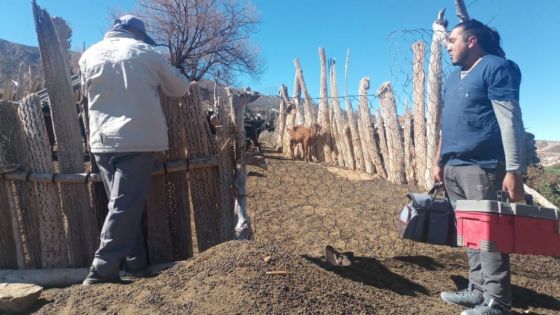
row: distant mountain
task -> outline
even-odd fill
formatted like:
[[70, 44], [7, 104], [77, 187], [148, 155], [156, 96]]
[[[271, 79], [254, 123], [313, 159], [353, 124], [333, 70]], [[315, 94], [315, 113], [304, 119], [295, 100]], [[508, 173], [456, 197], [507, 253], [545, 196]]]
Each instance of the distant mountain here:
[[[18, 73], [21, 65], [22, 70], [27, 74], [31, 71], [31, 80], [36, 79], [42, 80], [43, 76], [39, 48], [15, 43], [1, 39], [0, 40], [0, 93], [4, 95], [7, 91], [15, 89], [15, 85], [12, 80], [17, 81]], [[78, 72], [77, 62], [81, 54], [76, 52], [71, 52], [71, 65], [73, 74]]]
[[537, 140], [536, 142], [537, 148], [537, 152], [543, 166], [550, 166], [560, 164], [560, 141], [551, 141]]

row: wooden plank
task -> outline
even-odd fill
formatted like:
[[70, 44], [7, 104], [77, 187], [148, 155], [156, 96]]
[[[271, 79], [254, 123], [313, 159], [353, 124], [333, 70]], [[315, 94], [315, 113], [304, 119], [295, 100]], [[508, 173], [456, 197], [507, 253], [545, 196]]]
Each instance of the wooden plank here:
[[[165, 196], [166, 200], [172, 242], [173, 256], [173, 260], [183, 260], [193, 256], [192, 235], [190, 217], [190, 208], [187, 179], [187, 172], [168, 174], [166, 183], [167, 187]], [[171, 161], [185, 158], [185, 148], [187, 147], [185, 129], [185, 123], [181, 114], [181, 106], [192, 106], [188, 102], [187, 98], [173, 98], [162, 97], [162, 108], [166, 118], [168, 128], [170, 148], [166, 153], [166, 159]]]
[[[229, 129], [222, 129], [218, 130], [217, 135], [218, 140], [217, 145], [218, 169], [220, 182], [219, 183], [219, 194], [220, 202], [219, 202], [221, 217], [219, 230], [220, 232], [220, 241], [226, 241], [234, 238], [234, 230], [235, 226], [234, 215], [234, 199], [233, 192], [235, 163], [233, 147], [234, 149], [233, 133], [234, 129]], [[231, 115], [222, 101], [218, 99], [219, 116], [219, 120], [222, 125], [231, 124]], [[286, 118], [284, 113], [282, 115], [285, 123]], [[277, 139], [281, 142], [281, 136]], [[284, 103], [283, 98], [281, 103]]]
[[[32, 183], [34, 198], [38, 201], [37, 206], [33, 211], [37, 213], [40, 218], [39, 226], [40, 230], [41, 258], [43, 268], [64, 267], [69, 266], [68, 245], [64, 225], [64, 218], [61, 208], [61, 203], [56, 184], [50, 183]], [[34, 172], [53, 173], [54, 171], [51, 151], [39, 99], [35, 93], [22, 100], [21, 104], [18, 108], [18, 113], [25, 139], [25, 143], [24, 150], [28, 153], [29, 159], [28, 170]]]
[[[45, 82], [49, 95], [51, 113], [58, 150], [58, 161], [61, 172], [66, 173], [84, 172], [84, 166], [81, 135], [77, 117], [77, 108], [73, 100], [73, 96], [68, 68], [62, 51], [50, 16], [47, 11], [39, 7], [34, 0], [33, 5], [33, 12], [40, 50]], [[67, 235], [70, 248], [70, 261], [72, 266], [87, 266], [91, 262], [98, 243], [98, 229], [95, 217], [90, 204], [86, 185], [60, 185], [63, 208], [68, 222], [68, 231]]]
[[[6, 188], [11, 197], [11, 208], [10, 217], [12, 221], [12, 226], [17, 227], [15, 231], [19, 234], [16, 238], [19, 247], [21, 245], [23, 256], [23, 263], [18, 267], [41, 268], [41, 249], [39, 219], [36, 196], [33, 192], [33, 188], [30, 183], [22, 181], [10, 182]], [[29, 158], [25, 151], [25, 137], [23, 134], [22, 127], [17, 114], [19, 104], [6, 101], [0, 101], [0, 135], [2, 135], [2, 146], [4, 150], [4, 155], [3, 160], [19, 164], [22, 169], [27, 170], [29, 167], [27, 162]]]
[[[199, 253], [220, 242], [220, 233], [219, 229], [221, 220], [220, 211], [218, 207], [219, 194], [218, 187], [218, 169], [213, 168], [211, 169], [198, 169], [189, 171], [188, 182], [193, 209], [194, 218], [196, 227], [197, 242]], [[197, 86], [191, 86], [190, 93], [184, 106], [181, 106], [181, 113], [186, 129], [187, 154], [189, 158], [212, 155], [214, 150], [214, 147], [210, 140], [210, 135], [205, 116], [203, 112], [199, 97], [199, 91]]]

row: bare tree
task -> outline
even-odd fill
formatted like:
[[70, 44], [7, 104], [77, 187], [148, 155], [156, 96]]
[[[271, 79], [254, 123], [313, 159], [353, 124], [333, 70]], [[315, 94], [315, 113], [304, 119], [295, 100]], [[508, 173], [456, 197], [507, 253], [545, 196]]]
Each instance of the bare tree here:
[[259, 57], [259, 51], [250, 40], [250, 35], [255, 32], [255, 28], [259, 21], [256, 9], [248, 3], [241, 3], [236, 0], [140, 0], [141, 10], [139, 14], [146, 20], [149, 32], [157, 43], [168, 47], [172, 64], [184, 70], [186, 76], [191, 80], [199, 80], [206, 76], [218, 77], [220, 81], [230, 84], [235, 74], [246, 74], [256, 78], [262, 73], [263, 65]]

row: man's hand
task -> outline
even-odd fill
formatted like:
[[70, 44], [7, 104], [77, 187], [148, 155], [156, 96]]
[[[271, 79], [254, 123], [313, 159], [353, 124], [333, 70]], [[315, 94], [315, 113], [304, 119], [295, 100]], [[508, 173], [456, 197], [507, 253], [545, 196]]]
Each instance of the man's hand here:
[[443, 182], [443, 169], [439, 164], [435, 164], [433, 167], [432, 174], [432, 180], [435, 182], [433, 183]]
[[523, 201], [525, 197], [525, 193], [523, 184], [523, 174], [517, 174], [511, 173], [507, 172], [503, 182], [502, 189], [505, 193], [506, 191], [509, 195], [510, 202]]

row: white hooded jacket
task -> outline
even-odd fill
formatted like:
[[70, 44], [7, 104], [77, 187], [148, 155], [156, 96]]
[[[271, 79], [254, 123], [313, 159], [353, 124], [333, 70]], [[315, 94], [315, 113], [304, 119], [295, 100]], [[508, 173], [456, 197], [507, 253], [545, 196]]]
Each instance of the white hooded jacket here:
[[167, 150], [169, 146], [166, 121], [161, 106], [158, 91], [159, 86], [162, 92], [171, 97], [181, 97], [188, 93], [189, 82], [186, 77], [168, 63], [164, 57], [149, 45], [137, 40], [130, 34], [124, 31], [111, 31], [106, 34], [104, 39], [91, 47], [81, 56], [80, 63], [82, 89], [89, 99], [89, 145], [92, 153], [129, 152], [154, 152]]

